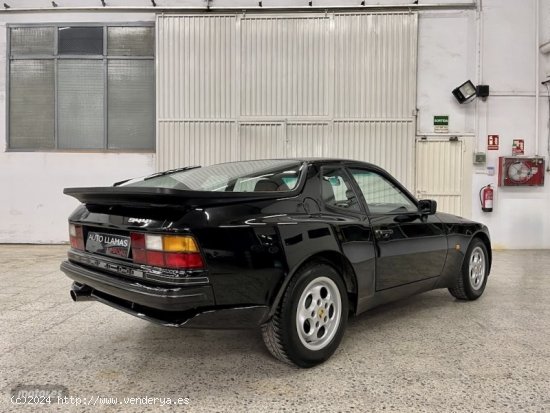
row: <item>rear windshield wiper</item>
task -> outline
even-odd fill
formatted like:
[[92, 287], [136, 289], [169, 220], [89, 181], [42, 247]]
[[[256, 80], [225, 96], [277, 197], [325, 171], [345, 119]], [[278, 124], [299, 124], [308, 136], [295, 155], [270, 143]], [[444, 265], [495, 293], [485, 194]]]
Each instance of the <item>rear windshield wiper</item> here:
[[[163, 176], [171, 174], [188, 170], [200, 168], [202, 166], [193, 166], [189, 167], [184, 167], [172, 169], [165, 171], [152, 174], [147, 176], [143, 178], [140, 178], [144, 181], [148, 180], [161, 176]], [[125, 180], [119, 181], [113, 184], [113, 186], [119, 186], [125, 183], [134, 179], [136, 178], [130, 178]]]

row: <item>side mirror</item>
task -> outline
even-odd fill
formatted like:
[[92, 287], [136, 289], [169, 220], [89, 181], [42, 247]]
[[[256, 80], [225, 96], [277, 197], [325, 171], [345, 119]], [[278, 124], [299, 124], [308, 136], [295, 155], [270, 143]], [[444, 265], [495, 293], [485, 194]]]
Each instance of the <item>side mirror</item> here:
[[425, 199], [427, 200], [419, 200], [418, 205], [420, 213], [424, 215], [432, 215], [436, 213], [437, 207], [437, 202], [434, 200]]

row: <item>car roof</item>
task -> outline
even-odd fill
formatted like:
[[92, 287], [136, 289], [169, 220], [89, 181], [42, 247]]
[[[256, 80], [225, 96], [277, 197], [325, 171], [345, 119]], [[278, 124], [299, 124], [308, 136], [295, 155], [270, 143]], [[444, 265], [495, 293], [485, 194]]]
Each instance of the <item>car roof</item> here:
[[342, 158], [334, 158], [312, 157], [297, 157], [295, 158], [277, 158], [255, 159], [256, 160], [263, 160], [284, 161], [307, 162], [311, 164], [331, 164], [335, 163], [352, 164], [361, 164], [376, 167], [378, 166], [364, 161]]
[[337, 164], [339, 163], [344, 165], [353, 164], [357, 165], [361, 165], [373, 168], [380, 169], [380, 167], [374, 164], [364, 161], [351, 159], [341, 158], [333, 158], [311, 157], [305, 157], [303, 158], [288, 158], [288, 160], [296, 160], [316, 165], [333, 164]]
[[311, 165], [315, 165], [320, 166], [328, 164], [354, 165], [358, 165], [372, 169], [380, 170], [384, 171], [384, 169], [379, 166], [375, 164], [359, 160], [348, 159], [344, 158], [312, 157], [289, 157], [285, 158], [266, 158], [254, 159], [237, 161], [223, 162], [216, 165], [240, 163], [243, 162], [266, 161], [275, 161], [298, 162], [302, 163], [306, 162]]

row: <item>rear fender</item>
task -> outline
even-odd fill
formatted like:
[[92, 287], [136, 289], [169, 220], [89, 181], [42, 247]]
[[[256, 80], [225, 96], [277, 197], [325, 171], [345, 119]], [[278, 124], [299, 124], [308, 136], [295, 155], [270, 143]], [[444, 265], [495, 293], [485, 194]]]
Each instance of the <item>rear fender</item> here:
[[350, 300], [350, 307], [354, 313], [357, 306], [357, 279], [353, 267], [349, 261], [340, 251], [334, 250], [322, 251], [305, 258], [290, 271], [283, 281], [272, 303], [268, 315], [268, 319], [272, 317], [275, 313], [290, 282], [299, 271], [303, 267], [311, 262], [316, 261], [332, 266], [342, 275]]

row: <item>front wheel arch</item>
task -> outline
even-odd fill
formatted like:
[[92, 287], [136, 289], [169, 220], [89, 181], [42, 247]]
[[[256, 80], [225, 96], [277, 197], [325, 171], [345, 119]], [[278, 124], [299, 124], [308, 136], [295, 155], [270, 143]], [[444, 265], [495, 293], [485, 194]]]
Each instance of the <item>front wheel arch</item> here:
[[[487, 275], [491, 274], [490, 273], [491, 268], [492, 264], [492, 252], [490, 239], [486, 233], [482, 231], [477, 231], [479, 232], [474, 233], [470, 240], [468, 244], [467, 249], [469, 248], [474, 239], [478, 239], [483, 242], [486, 248], [488, 256], [488, 264]], [[466, 257], [462, 258], [466, 260]], [[462, 263], [461, 266], [462, 268]]]
[[450, 294], [458, 300], [469, 301], [476, 300], [481, 297], [486, 287], [489, 273], [489, 254], [485, 244], [482, 239], [478, 237], [474, 237], [470, 242], [460, 269], [453, 282], [448, 288]]

